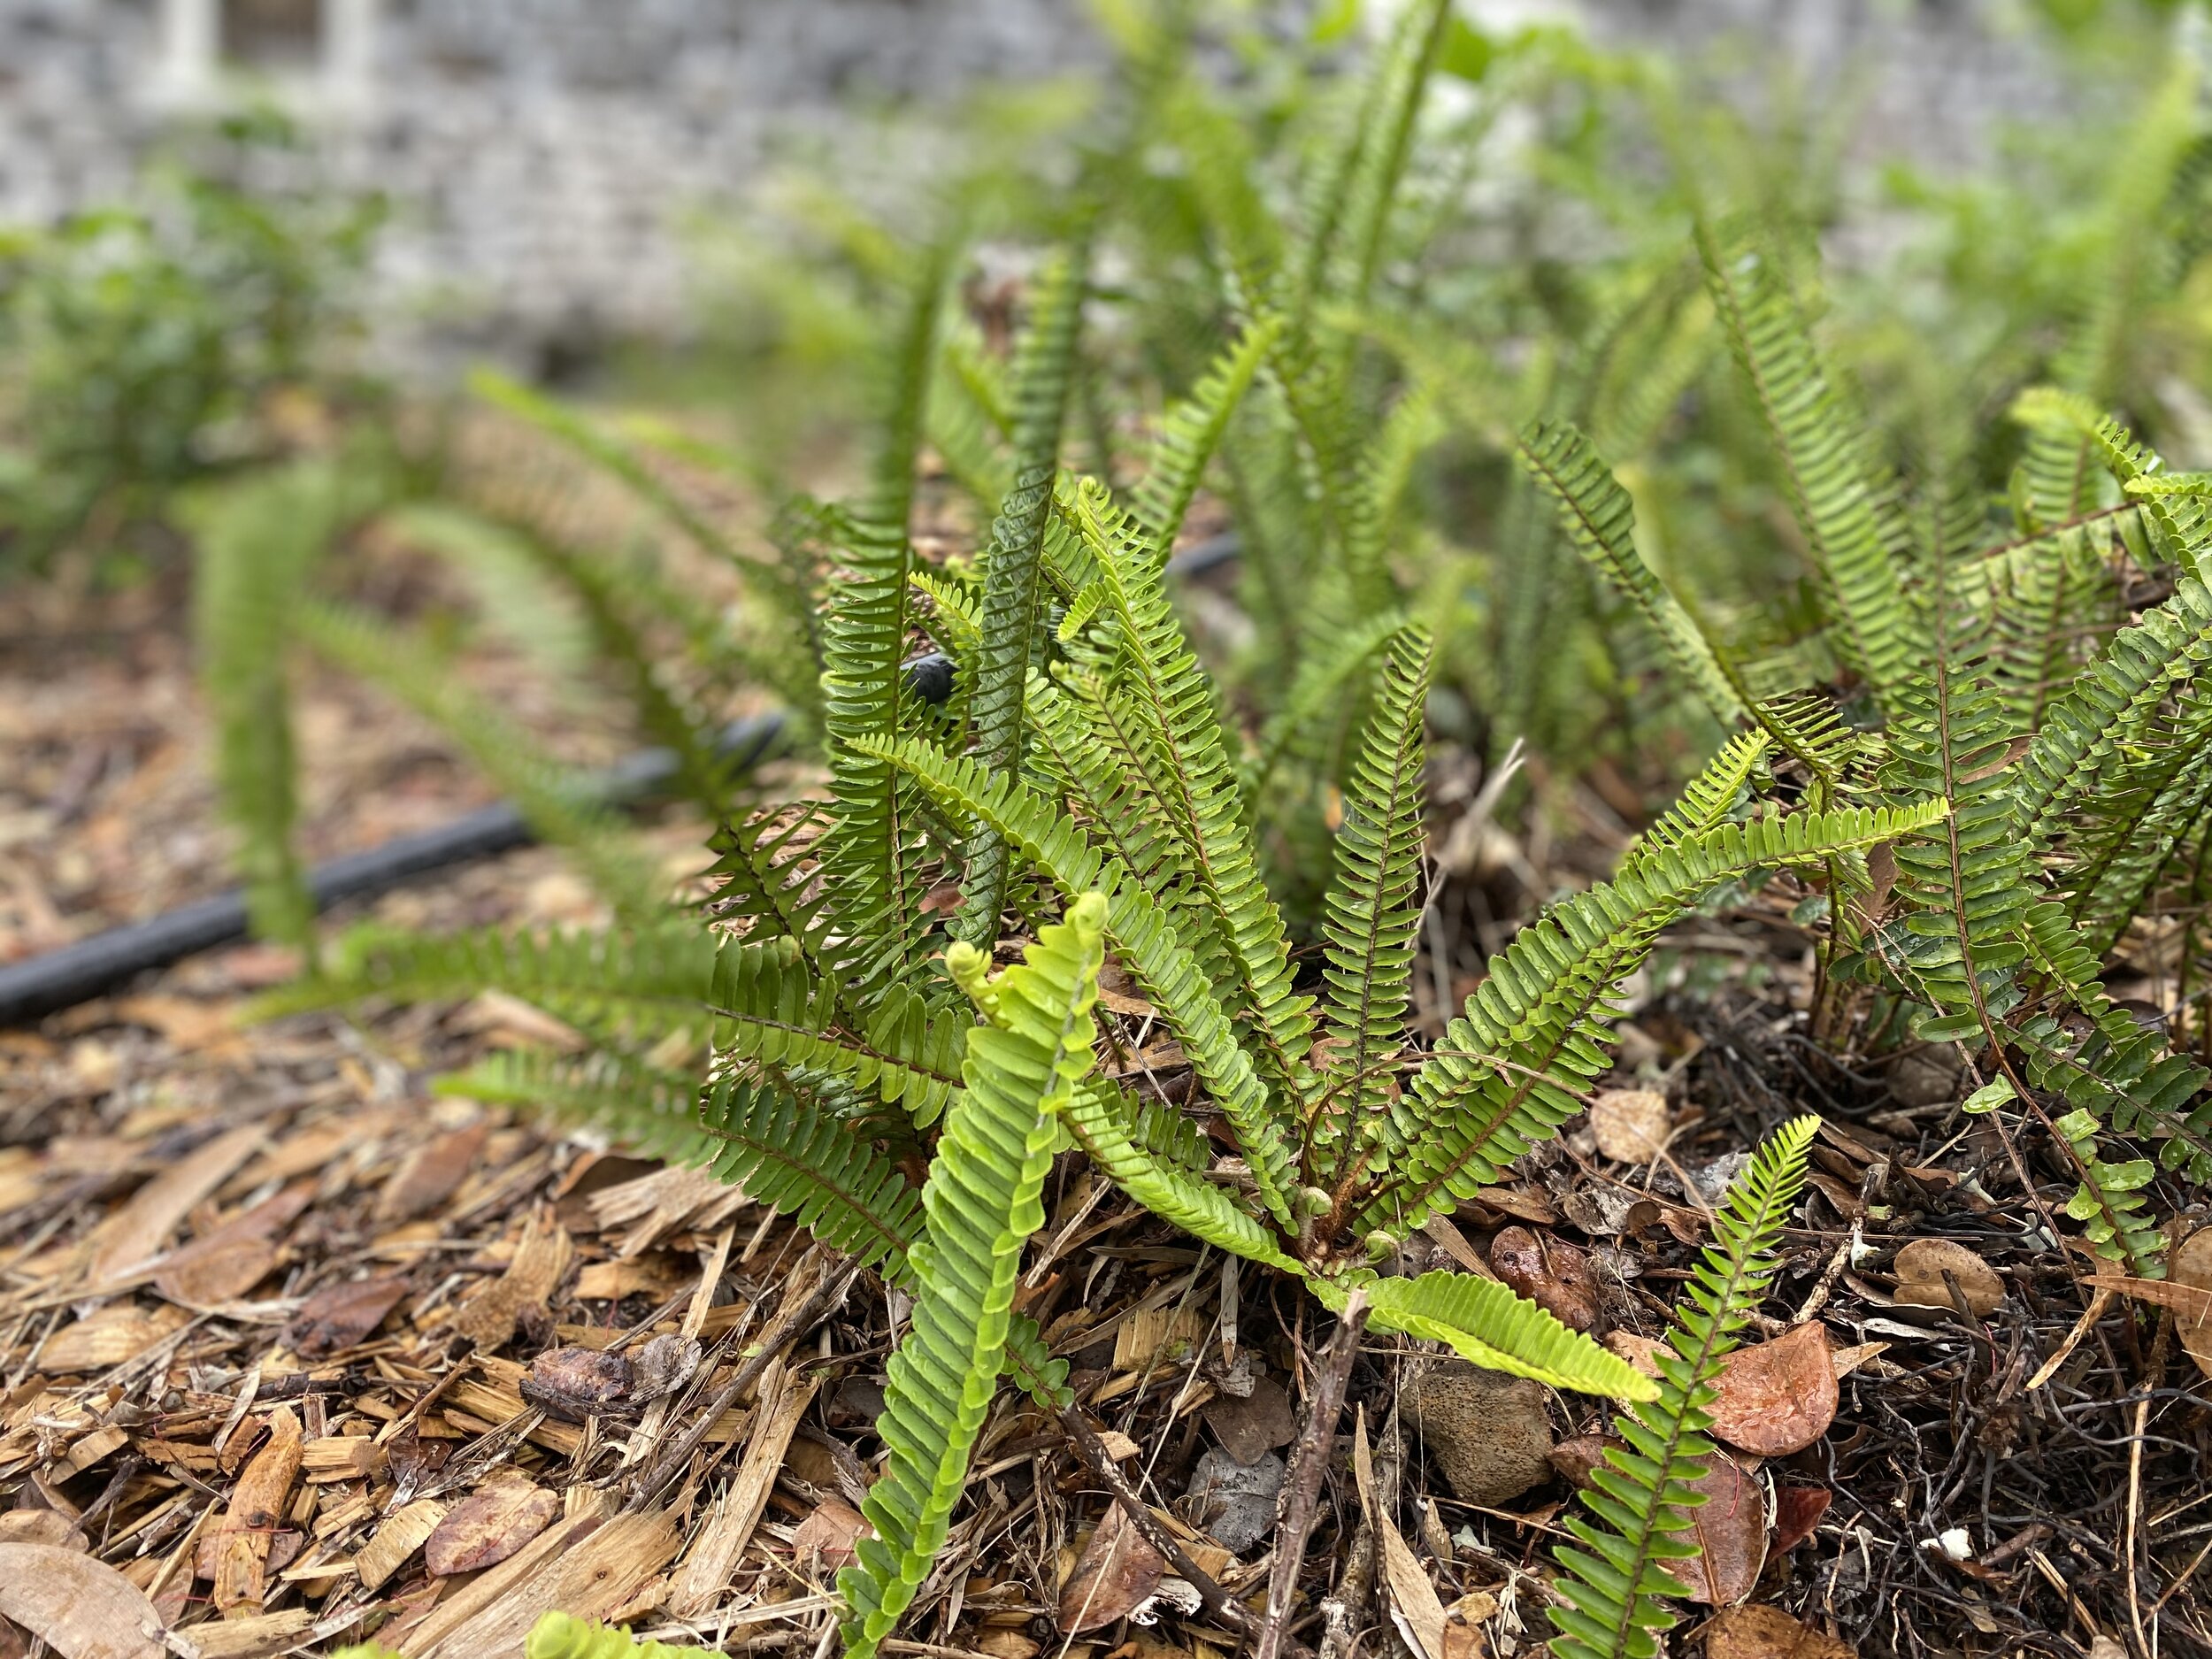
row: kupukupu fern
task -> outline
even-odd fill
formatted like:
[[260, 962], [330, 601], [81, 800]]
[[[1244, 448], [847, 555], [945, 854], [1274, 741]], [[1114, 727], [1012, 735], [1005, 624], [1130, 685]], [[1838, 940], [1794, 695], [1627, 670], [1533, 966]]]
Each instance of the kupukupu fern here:
[[948, 967], [986, 1018], [971, 1036], [963, 1064], [963, 1092], [952, 1104], [920, 1199], [927, 1218], [923, 1238], [909, 1252], [920, 1286], [908, 1332], [891, 1358], [884, 1411], [876, 1425], [889, 1455], [863, 1507], [875, 1533], [856, 1542], [857, 1564], [841, 1572], [847, 1654], [866, 1659], [895, 1626], [942, 1546], [952, 1508], [966, 1486], [968, 1454], [998, 1385], [1020, 1257], [1028, 1238], [1044, 1225], [1041, 1194], [1058, 1132], [1058, 1119], [1094, 1063], [1091, 1011], [1104, 951], [1105, 901], [1087, 894], [1070, 904], [1064, 923], [1042, 928], [1020, 965], [988, 977], [987, 956], [964, 943], [953, 946]]
[[1770, 1138], [1733, 1182], [1713, 1219], [1714, 1238], [1701, 1253], [1666, 1342], [1653, 1356], [1660, 1374], [1657, 1397], [1617, 1414], [1613, 1425], [1625, 1444], [1609, 1448], [1582, 1495], [1582, 1509], [1563, 1522], [1581, 1548], [1562, 1543], [1554, 1550], [1563, 1571], [1555, 1585], [1564, 1601], [1546, 1609], [1555, 1631], [1552, 1648], [1563, 1659], [1649, 1659], [1659, 1651], [1655, 1635], [1678, 1623], [1664, 1602], [1686, 1589], [1674, 1569], [1698, 1557], [1691, 1511], [1707, 1500], [1692, 1487], [1718, 1451], [1706, 1433], [1719, 1364], [1759, 1304], [1780, 1264], [1776, 1248], [1803, 1184], [1806, 1157], [1819, 1120], [1807, 1116], [1788, 1123]]
[[[637, 1640], [626, 1628], [611, 1627], [557, 1610], [544, 1612], [531, 1627], [524, 1645], [525, 1659], [702, 1659], [710, 1649]], [[398, 1652], [374, 1642], [364, 1642], [336, 1650], [335, 1659], [403, 1659]]]

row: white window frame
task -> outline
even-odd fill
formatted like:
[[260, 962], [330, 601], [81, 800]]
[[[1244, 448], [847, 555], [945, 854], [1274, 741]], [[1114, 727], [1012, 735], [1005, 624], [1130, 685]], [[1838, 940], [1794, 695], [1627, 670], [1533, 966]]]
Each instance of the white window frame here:
[[316, 62], [311, 71], [247, 77], [221, 61], [222, 0], [161, 0], [158, 33], [159, 58], [151, 81], [158, 101], [175, 106], [204, 108], [227, 104], [246, 81], [272, 91], [297, 114], [310, 118], [361, 111], [372, 99], [380, 0], [320, 0]]

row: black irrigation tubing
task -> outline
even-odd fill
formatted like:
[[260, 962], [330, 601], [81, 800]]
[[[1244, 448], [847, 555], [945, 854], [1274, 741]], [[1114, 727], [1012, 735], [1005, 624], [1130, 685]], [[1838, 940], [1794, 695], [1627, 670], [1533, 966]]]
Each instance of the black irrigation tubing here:
[[[145, 921], [105, 930], [74, 943], [0, 967], [0, 1027], [24, 1024], [88, 1000], [137, 975], [250, 937], [248, 909], [242, 890], [234, 888]], [[501, 801], [429, 831], [409, 835], [316, 866], [307, 877], [308, 887], [319, 913], [343, 901], [373, 897], [422, 875], [532, 844], [536, 838], [518, 806]], [[634, 802], [649, 795], [672, 776], [679, 763], [671, 749], [651, 749], [634, 753], [595, 776], [596, 793], [611, 803]], [[782, 733], [784, 715], [773, 711], [733, 724], [723, 733], [722, 747], [741, 767], [763, 759]], [[1201, 541], [1169, 561], [1168, 570], [1184, 577], [1205, 574], [1236, 557], [1240, 540], [1232, 532]]]

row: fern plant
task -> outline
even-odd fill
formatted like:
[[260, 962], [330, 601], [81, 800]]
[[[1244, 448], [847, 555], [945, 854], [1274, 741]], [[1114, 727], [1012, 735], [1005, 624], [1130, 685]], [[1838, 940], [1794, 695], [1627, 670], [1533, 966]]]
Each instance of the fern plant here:
[[[1757, 671], [1671, 596], [1638, 556], [1628, 497], [1576, 432], [1532, 428], [1522, 449], [1593, 565], [1640, 609], [1689, 685], [1723, 712], [1730, 693], [1760, 736], [1802, 777], [1809, 806], [1945, 799], [1948, 812], [1894, 839], [1881, 888], [1854, 854], [1825, 860], [1818, 884], [1830, 922], [1822, 954], [1824, 1003], [1863, 986], [1914, 1011], [1910, 1029], [1924, 1041], [1962, 1041], [2075, 1169], [2080, 1183], [2068, 1208], [2098, 1250], [2141, 1277], [2161, 1273], [2160, 1245], [2139, 1192], [2154, 1171], [2146, 1160], [2102, 1156], [2097, 1137], [2109, 1129], [2153, 1140], [2166, 1166], [2212, 1174], [2206, 1071], [2114, 1008], [2101, 983], [2101, 960], [2204, 833], [2212, 796], [2201, 762], [2208, 726], [2208, 597], [2200, 572], [2208, 529], [2193, 485], [2078, 396], [2047, 389], [2020, 399], [2015, 413], [2035, 432], [2062, 431], [2113, 480], [2112, 501], [2053, 523], [2032, 504], [2044, 487], [2029, 477], [2054, 449], [2031, 446], [2014, 525], [1999, 530], [1938, 476], [1924, 481], [1919, 502], [1878, 465], [1877, 445], [1819, 352], [1766, 230], [1742, 221], [1700, 232], [1716, 307], [1775, 446], [1817, 580], [1844, 703], [1872, 729], [1840, 728], [1828, 705], [1756, 697]], [[2122, 623], [2119, 607], [2093, 603], [2123, 564], [2165, 581], [2168, 595]], [[2082, 560], [2092, 535], [2116, 563]]]
[[1707, 1435], [1720, 1366], [1780, 1266], [1776, 1247], [1803, 1186], [1806, 1158], [1819, 1120], [1807, 1116], [1787, 1124], [1769, 1139], [1732, 1185], [1713, 1221], [1713, 1240], [1701, 1251], [1672, 1328], [1653, 1358], [1659, 1372], [1657, 1397], [1617, 1415], [1614, 1425], [1624, 1444], [1609, 1448], [1581, 1497], [1584, 1512], [1569, 1516], [1564, 1524], [1581, 1547], [1557, 1545], [1562, 1602], [1546, 1609], [1555, 1631], [1552, 1649], [1563, 1659], [1651, 1659], [1660, 1650], [1655, 1636], [1678, 1623], [1665, 1601], [1685, 1593], [1678, 1570], [1699, 1556], [1692, 1512], [1708, 1500], [1694, 1487], [1718, 1451]]

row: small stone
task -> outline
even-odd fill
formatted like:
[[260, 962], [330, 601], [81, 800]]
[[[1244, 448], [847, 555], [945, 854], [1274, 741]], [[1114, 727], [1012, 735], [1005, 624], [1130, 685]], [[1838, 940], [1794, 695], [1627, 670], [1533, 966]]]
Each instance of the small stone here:
[[1409, 1363], [1405, 1369], [1401, 1406], [1404, 1420], [1435, 1457], [1455, 1494], [1463, 1502], [1490, 1507], [1504, 1504], [1551, 1478], [1554, 1438], [1548, 1409], [1548, 1391], [1538, 1382], [1483, 1369], [1457, 1357], [1432, 1357]]

